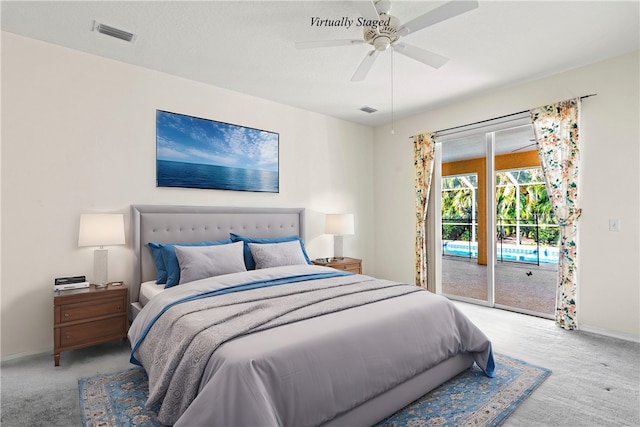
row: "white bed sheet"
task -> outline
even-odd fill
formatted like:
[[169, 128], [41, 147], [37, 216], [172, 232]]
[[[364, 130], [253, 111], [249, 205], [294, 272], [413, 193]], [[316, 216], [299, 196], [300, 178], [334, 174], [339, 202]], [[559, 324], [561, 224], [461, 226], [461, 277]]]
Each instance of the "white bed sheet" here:
[[165, 290], [165, 284], [156, 284], [155, 280], [142, 283], [140, 289], [139, 300], [142, 306], [144, 306], [155, 296], [161, 293]]

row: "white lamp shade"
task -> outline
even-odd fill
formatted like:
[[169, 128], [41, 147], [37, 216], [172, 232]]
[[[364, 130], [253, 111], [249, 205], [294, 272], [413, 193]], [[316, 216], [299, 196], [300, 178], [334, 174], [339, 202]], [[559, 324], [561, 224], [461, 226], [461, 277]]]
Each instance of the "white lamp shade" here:
[[124, 219], [123, 214], [82, 214], [80, 218], [79, 236], [78, 241], [78, 246], [99, 246], [118, 245], [125, 244], [124, 223]]
[[354, 234], [354, 214], [326, 214], [325, 232], [326, 234], [339, 235], [350, 235]]

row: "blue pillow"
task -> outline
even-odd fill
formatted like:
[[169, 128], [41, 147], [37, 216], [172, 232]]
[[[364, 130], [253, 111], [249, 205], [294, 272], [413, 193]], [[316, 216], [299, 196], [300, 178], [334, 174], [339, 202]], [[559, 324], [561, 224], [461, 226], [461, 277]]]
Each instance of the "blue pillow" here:
[[300, 237], [296, 235], [282, 237], [266, 238], [252, 238], [240, 235], [234, 233], [230, 233], [230, 238], [232, 242], [244, 241], [244, 257], [247, 270], [254, 270], [256, 267], [255, 261], [250, 250], [248, 243], [268, 244], [269, 243], [279, 243], [293, 241], [299, 241], [304, 257], [307, 263], [312, 264], [307, 254], [303, 243]]
[[174, 246], [209, 246], [233, 243], [230, 239], [226, 239], [222, 240], [204, 241], [191, 243], [163, 244], [159, 244], [161, 250], [165, 268], [167, 273], [167, 276], [165, 284], [165, 288], [169, 288], [178, 284], [180, 280], [180, 266], [176, 255]]
[[166, 282], [167, 278], [167, 273], [162, 255], [161, 244], [150, 242], [149, 241], [148, 245], [151, 251], [154, 262], [156, 269], [156, 273], [157, 279], [156, 284], [162, 284]]

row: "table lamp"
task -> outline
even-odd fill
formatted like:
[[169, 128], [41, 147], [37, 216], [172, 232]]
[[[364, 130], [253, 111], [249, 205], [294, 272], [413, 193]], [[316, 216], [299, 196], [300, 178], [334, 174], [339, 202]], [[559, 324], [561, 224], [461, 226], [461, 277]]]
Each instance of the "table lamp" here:
[[108, 267], [108, 250], [103, 246], [118, 245], [125, 244], [124, 223], [123, 214], [81, 214], [80, 221], [78, 244], [79, 247], [90, 246], [100, 246], [94, 252], [94, 270], [93, 281], [97, 287], [103, 287], [107, 285]]
[[334, 259], [343, 259], [343, 235], [354, 235], [354, 218], [353, 214], [326, 214], [325, 233], [334, 235]]

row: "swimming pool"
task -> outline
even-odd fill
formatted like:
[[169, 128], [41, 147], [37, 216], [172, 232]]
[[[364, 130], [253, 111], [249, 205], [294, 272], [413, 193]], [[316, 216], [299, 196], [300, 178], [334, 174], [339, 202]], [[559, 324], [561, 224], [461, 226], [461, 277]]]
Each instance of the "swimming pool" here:
[[[498, 244], [496, 250], [496, 256], [497, 260], [513, 261], [534, 263], [538, 263], [538, 247], [534, 246], [506, 244]], [[478, 254], [477, 246], [477, 242], [447, 241], [442, 241], [442, 251], [443, 255], [450, 255], [477, 258]], [[559, 250], [557, 247], [539, 246], [540, 256], [539, 263], [557, 264], [559, 257]]]

